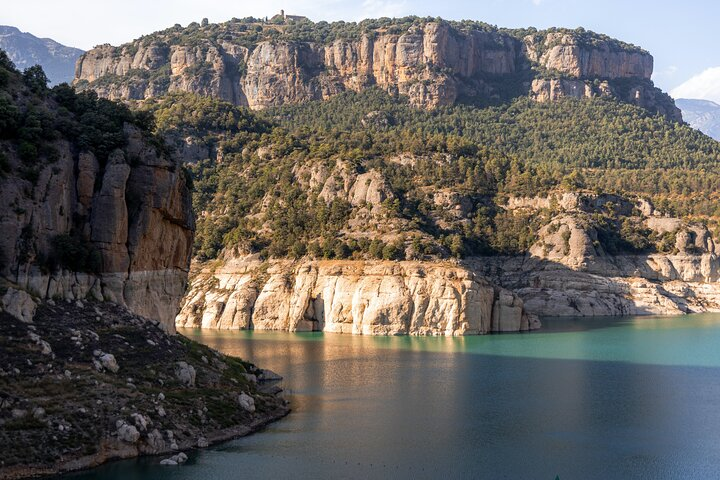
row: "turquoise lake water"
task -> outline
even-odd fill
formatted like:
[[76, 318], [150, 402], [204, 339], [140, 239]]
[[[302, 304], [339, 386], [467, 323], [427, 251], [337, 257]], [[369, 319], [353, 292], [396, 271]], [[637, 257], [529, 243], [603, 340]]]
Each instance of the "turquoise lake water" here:
[[396, 337], [371, 337], [314, 333], [303, 334], [181, 330], [184, 335], [229, 354], [239, 356], [282, 374], [293, 413], [260, 433], [192, 454], [186, 466], [160, 467], [158, 457], [118, 462], [87, 472], [65, 476], [74, 479], [144, 479], [334, 478], [361, 479], [372, 478], [417, 479], [429, 478], [546, 479], [671, 479], [720, 478], [720, 314], [704, 314], [676, 317], [545, 319], [541, 332], [452, 338]]

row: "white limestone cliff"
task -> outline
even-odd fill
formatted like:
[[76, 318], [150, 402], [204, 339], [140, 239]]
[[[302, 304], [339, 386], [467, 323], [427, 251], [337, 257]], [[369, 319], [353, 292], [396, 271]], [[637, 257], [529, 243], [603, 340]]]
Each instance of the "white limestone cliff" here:
[[214, 270], [209, 267], [196, 275], [176, 322], [179, 327], [297, 331], [318, 331], [372, 335], [441, 335], [456, 336], [511, 331], [525, 331], [539, 327], [539, 319], [525, 312], [522, 300], [510, 292], [496, 287], [467, 269], [450, 263], [369, 261], [288, 261], [262, 262], [253, 257], [232, 258]]

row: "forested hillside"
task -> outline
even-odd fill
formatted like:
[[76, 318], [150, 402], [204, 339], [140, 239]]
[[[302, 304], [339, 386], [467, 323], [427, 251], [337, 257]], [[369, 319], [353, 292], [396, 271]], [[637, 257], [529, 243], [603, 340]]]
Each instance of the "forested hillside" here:
[[79, 63], [75, 88], [125, 100], [141, 113], [133, 114], [179, 152], [192, 175], [198, 228], [194, 255], [201, 260], [214, 259], [225, 249], [271, 257], [422, 259], [525, 253], [538, 241], [538, 231], [568, 208], [556, 204], [562, 193], [578, 194], [595, 206], [580, 214], [582, 228], [599, 232], [597, 242], [608, 253], [668, 251], [673, 243], [646, 225], [645, 216], [675, 216], [714, 227], [720, 215], [717, 199], [720, 144], [681, 122], [673, 100], [651, 84], [652, 57], [641, 48], [584, 29], [502, 29], [479, 22], [454, 22], [420, 17], [327, 23], [280, 16], [267, 20], [249, 18], [218, 24], [202, 23], [155, 32], [121, 47], [102, 46], [87, 53]]
[[[147, 104], [155, 113], [159, 130], [194, 146], [193, 152], [202, 151], [198, 158], [189, 158], [195, 188], [194, 205], [199, 214], [196, 254], [201, 260], [215, 257], [224, 246], [275, 257], [308, 255], [321, 258], [414, 258], [523, 253], [537, 240], [536, 232], [560, 211], [552, 206], [539, 213], [506, 208], [509, 197], [543, 197], [556, 192], [584, 192], [588, 195], [618, 195], [617, 203], [649, 199], [659, 212], [714, 224], [718, 215], [716, 187], [720, 145], [696, 130], [634, 106], [604, 99], [563, 101], [541, 104], [523, 98], [499, 107], [483, 108], [456, 106], [427, 111], [412, 108], [404, 97], [394, 97], [376, 88], [360, 93], [347, 92], [327, 101], [275, 108], [256, 114], [224, 102], [183, 94]], [[604, 232], [607, 251], [648, 252], [672, 248], [656, 234], [644, 227], [636, 212], [609, 208], [586, 218], [590, 224]]]

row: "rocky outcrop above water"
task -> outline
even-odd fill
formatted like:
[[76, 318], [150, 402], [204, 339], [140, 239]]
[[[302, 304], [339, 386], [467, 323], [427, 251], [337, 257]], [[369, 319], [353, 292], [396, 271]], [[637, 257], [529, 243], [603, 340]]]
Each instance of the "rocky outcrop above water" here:
[[554, 262], [532, 258], [499, 258], [470, 260], [471, 267], [488, 276], [523, 299], [527, 311], [539, 316], [606, 316], [629, 315], [671, 315], [720, 311], [720, 284], [717, 278], [717, 272], [720, 264], [714, 255], [625, 255], [608, 258], [603, 267], [573, 269]]
[[[523, 37], [488, 27], [472, 27], [436, 21], [379, 29], [346, 36], [341, 34], [319, 41], [311, 35], [307, 39], [282, 25], [246, 24], [231, 21], [226, 24], [169, 29], [119, 47], [104, 45], [89, 51], [78, 60], [74, 84], [82, 88], [91, 87], [108, 98], [140, 100], [180, 91], [213, 96], [255, 109], [327, 98], [346, 90], [360, 90], [374, 86], [407, 96], [413, 105], [424, 108], [451, 105], [466, 98], [486, 102], [529, 94], [542, 102], [564, 97], [613, 96], [679, 120], [681, 116], [672, 101], [651, 84], [653, 57], [643, 50], [590, 32], [566, 31], [543, 31]], [[310, 23], [307, 28], [321, 35], [319, 27]], [[531, 83], [537, 72], [533, 68], [546, 73]], [[597, 80], [605, 82], [599, 87], [593, 86]]]
[[[674, 314], [720, 311], [720, 249], [706, 226], [663, 215], [649, 202], [644, 200], [631, 201], [615, 195], [595, 195], [568, 193], [544, 198], [511, 198], [506, 206], [511, 210], [538, 210], [553, 207], [560, 212], [538, 232], [538, 240], [524, 257], [472, 259], [467, 262], [469, 267], [521, 297], [528, 312], [542, 316], [567, 316]], [[664, 239], [665, 252], [627, 254], [608, 252], [601, 241], [602, 232], [588, 221], [587, 214], [609, 209], [620, 215], [633, 215], [648, 235]]]
[[[58, 160], [43, 167], [35, 183], [21, 177], [10, 175], [0, 179], [0, 202], [13, 207], [0, 211], [0, 227], [4, 233], [0, 239], [0, 277], [37, 298], [74, 299], [92, 298], [125, 305], [135, 313], [160, 322], [168, 331], [174, 331], [174, 317], [186, 286], [194, 224], [189, 194], [184, 175], [178, 163], [149, 144], [137, 129], [128, 124], [124, 133], [128, 141], [126, 148], [114, 151], [103, 166], [91, 152], [76, 153], [68, 141], [57, 141]], [[12, 164], [22, 164], [18, 158], [9, 158]], [[73, 263], [81, 269], [69, 268]]]
[[[616, 195], [570, 192], [530, 198], [509, 197], [504, 209], [521, 214], [555, 211], [554, 216], [537, 233], [537, 239], [525, 256], [469, 257], [458, 263], [437, 260], [413, 261], [261, 261], [256, 257], [227, 257], [206, 266], [197, 266], [177, 322], [178, 326], [223, 329], [243, 329], [334, 332], [358, 334], [464, 335], [536, 329], [535, 316], [657, 315], [720, 311], [720, 248], [706, 226], [663, 215], [648, 200], [627, 198]], [[435, 194], [435, 201], [463, 218], [462, 197], [441, 191]], [[359, 198], [380, 198], [381, 185], [371, 173], [362, 183], [369, 187]], [[648, 251], [632, 252], [626, 237], [632, 239], [633, 231], [641, 235]], [[353, 182], [345, 182], [338, 175], [336, 193], [353, 191]], [[623, 223], [611, 230], [608, 222]], [[308, 174], [305, 181], [311, 182], [318, 177]]]
[[216, 329], [243, 329], [328, 332], [382, 335], [460, 335], [524, 331], [539, 328], [538, 316], [561, 316], [664, 315], [720, 311], [720, 262], [714, 254], [655, 254], [613, 256], [590, 268], [583, 264], [572, 266], [535, 257], [487, 257], [466, 259], [460, 266], [438, 262], [313, 262], [297, 264], [278, 262], [260, 274], [265, 264], [235, 260], [213, 271], [206, 270], [194, 276], [177, 321], [177, 326]]
[[539, 327], [539, 320], [525, 311], [522, 300], [507, 290], [494, 286], [468, 269], [448, 263], [361, 261], [291, 261], [263, 262], [254, 257], [230, 258], [217, 269], [207, 268], [196, 274], [177, 321], [177, 327], [298, 331], [318, 331], [372, 335], [466, 335], [531, 330]]

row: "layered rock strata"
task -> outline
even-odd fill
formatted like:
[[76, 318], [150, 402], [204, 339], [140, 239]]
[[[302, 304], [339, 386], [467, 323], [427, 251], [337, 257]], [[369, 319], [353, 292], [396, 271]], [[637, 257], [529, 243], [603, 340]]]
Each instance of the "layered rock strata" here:
[[510, 292], [494, 286], [468, 269], [450, 263], [359, 261], [279, 261], [267, 263], [251, 257], [229, 259], [217, 269], [207, 268], [196, 275], [177, 320], [177, 326], [186, 327], [296, 331], [318, 331], [372, 335], [444, 335], [453, 336], [531, 330], [539, 327], [539, 320], [525, 311], [522, 300]]
[[[720, 311], [720, 249], [707, 227], [663, 215], [646, 200], [631, 201], [615, 195], [595, 195], [567, 193], [544, 198], [510, 198], [507, 208], [511, 210], [534, 210], [554, 208], [560, 211], [549, 224], [540, 229], [537, 241], [525, 257], [472, 259], [467, 262], [468, 267], [521, 297], [528, 312], [542, 316], [648, 315], [676, 314]], [[633, 215], [648, 231], [671, 240], [667, 253], [631, 254], [607, 254], [594, 227], [589, 227], [585, 215], [612, 208], [616, 214]]]
[[[428, 22], [421, 26], [412, 26], [400, 33], [383, 30], [363, 34], [358, 38], [339, 38], [325, 43], [285, 39], [255, 41], [249, 45], [243, 34], [216, 39], [210, 26], [192, 33], [199, 40], [189, 45], [179, 31], [159, 32], [139, 41], [117, 47], [105, 45], [92, 49], [79, 59], [76, 67], [75, 84], [84, 88], [89, 85], [104, 96], [115, 99], [142, 100], [172, 92], [189, 92], [216, 97], [255, 109], [327, 98], [346, 90], [359, 91], [372, 86], [408, 96], [413, 105], [429, 108], [453, 104], [466, 97], [487, 101], [527, 94], [539, 101], [551, 101], [563, 97], [612, 96], [679, 120], [681, 116], [671, 99], [652, 86], [653, 57], [646, 52], [604, 37], [587, 43], [572, 32], [538, 33], [521, 38], [499, 31], [461, 30], [445, 22]], [[531, 68], [544, 72], [542, 78], [530, 81], [537, 74]], [[225, 28], [234, 28], [231, 21]]]
[[593, 269], [573, 268], [553, 262], [536, 258], [506, 258], [474, 259], [469, 262], [470, 266], [521, 297], [527, 312], [540, 316], [608, 316], [631, 315], [671, 315], [720, 311], [720, 285], [717, 274], [720, 269], [720, 263], [715, 255], [668, 255], [655, 254], [651, 255], [626, 255], [609, 258], [601, 268], [598, 264]]
[[[537, 232], [537, 239], [526, 255], [510, 257], [473, 257], [459, 262], [425, 261], [285, 261], [261, 262], [255, 257], [228, 257], [196, 271], [177, 321], [177, 326], [227, 329], [252, 329], [298, 331], [322, 331], [361, 334], [459, 335], [534, 329], [536, 316], [584, 316], [661, 315], [720, 311], [720, 248], [706, 226], [662, 215], [648, 200], [573, 192], [530, 198], [509, 198], [504, 208], [511, 212], [556, 211], [556, 215]], [[592, 215], [611, 209], [617, 216], [638, 222], [650, 237], [663, 239], [666, 253], [610, 254], [605, 250], [598, 231], [592, 223]], [[435, 199], [455, 211], [462, 211], [463, 197], [439, 192]], [[378, 196], [380, 191], [369, 189], [359, 197]]]

